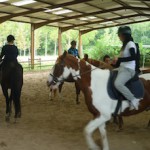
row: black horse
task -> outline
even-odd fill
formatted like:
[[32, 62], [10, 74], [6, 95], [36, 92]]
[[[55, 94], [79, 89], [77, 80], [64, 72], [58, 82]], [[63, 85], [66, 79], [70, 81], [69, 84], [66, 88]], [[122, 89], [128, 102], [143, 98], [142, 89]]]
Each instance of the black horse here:
[[[11, 114], [11, 110], [12, 100], [14, 105], [15, 111], [15, 118], [20, 118], [21, 116], [21, 107], [20, 100], [21, 92], [23, 84], [23, 70], [22, 66], [18, 63], [17, 62], [13, 62], [5, 63], [3, 62], [1, 66], [1, 85], [3, 93], [6, 99], [6, 121], [10, 121], [9, 120]], [[8, 89], [10, 89], [10, 96], [8, 93]]]

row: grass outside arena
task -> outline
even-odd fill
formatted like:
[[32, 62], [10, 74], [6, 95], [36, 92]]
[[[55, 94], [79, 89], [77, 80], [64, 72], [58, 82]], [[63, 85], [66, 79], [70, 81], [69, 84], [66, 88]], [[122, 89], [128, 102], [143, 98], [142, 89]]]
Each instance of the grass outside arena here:
[[[85, 104], [84, 98], [82, 94], [80, 96], [80, 105], [76, 105], [75, 98], [75, 91], [74, 84], [69, 83], [65, 83], [62, 92], [61, 97], [57, 95], [55, 99], [52, 101], [49, 100], [49, 90], [46, 85], [47, 75], [48, 77], [49, 71], [41, 71], [31, 72], [33, 71], [24, 72], [24, 82], [21, 99], [22, 107], [22, 118], [17, 120], [17, 123], [14, 123], [13, 114], [9, 124], [5, 122], [5, 100], [1, 90], [0, 91], [0, 97], [1, 95], [0, 103], [1, 107], [0, 112], [0, 150], [87, 150], [87, 148], [84, 137], [83, 132], [84, 127], [93, 116], [89, 112]], [[150, 150], [150, 145], [149, 141], [150, 137], [150, 128], [146, 128], [147, 123], [150, 118], [150, 112], [144, 112], [130, 117], [124, 117], [124, 128], [122, 132], [116, 132], [117, 126], [112, 123], [107, 124], [107, 128], [110, 150]], [[100, 136], [97, 130], [94, 135], [94, 138], [100, 146]], [[150, 79], [150, 73], [145, 76]]]

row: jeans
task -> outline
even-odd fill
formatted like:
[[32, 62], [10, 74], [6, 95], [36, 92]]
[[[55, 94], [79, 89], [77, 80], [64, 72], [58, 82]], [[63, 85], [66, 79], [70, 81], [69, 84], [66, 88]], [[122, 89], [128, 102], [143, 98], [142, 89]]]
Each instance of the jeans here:
[[119, 67], [118, 74], [114, 83], [115, 86], [118, 91], [126, 97], [124, 98], [128, 98], [126, 99], [132, 101], [134, 99], [136, 98], [134, 96], [131, 92], [125, 85], [130, 79], [134, 77], [135, 73], [135, 70], [129, 69], [131, 68]]

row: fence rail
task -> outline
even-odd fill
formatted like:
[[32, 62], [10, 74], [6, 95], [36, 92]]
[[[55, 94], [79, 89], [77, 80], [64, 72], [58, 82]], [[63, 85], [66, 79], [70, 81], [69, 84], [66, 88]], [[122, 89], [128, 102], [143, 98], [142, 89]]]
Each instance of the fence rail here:
[[[42, 60], [41, 58], [38, 58], [34, 59], [34, 68], [37, 69], [47, 68], [48, 70], [48, 66], [50, 69], [54, 64], [56, 60], [57, 59], [50, 59], [44, 60], [46, 59]], [[141, 55], [140, 66], [144, 68], [145, 67], [150, 67], [150, 54], [146, 54], [148, 55]], [[21, 66], [22, 65], [24, 69], [31, 70], [31, 60], [29, 57], [27, 61], [20, 61]]]
[[141, 57], [140, 64], [142, 68], [143, 66], [143, 69], [146, 65], [146, 67], [150, 67], [150, 54], [145, 54], [147, 55], [141, 55]]
[[[47, 68], [49, 67], [50, 69], [54, 64], [56, 60], [52, 59], [54, 60], [42, 60], [41, 58], [38, 58], [34, 59], [34, 68], [36, 69], [40, 69], [48, 67]], [[24, 69], [31, 70], [31, 60], [29, 57], [27, 61], [19, 61], [19, 62], [23, 67]]]

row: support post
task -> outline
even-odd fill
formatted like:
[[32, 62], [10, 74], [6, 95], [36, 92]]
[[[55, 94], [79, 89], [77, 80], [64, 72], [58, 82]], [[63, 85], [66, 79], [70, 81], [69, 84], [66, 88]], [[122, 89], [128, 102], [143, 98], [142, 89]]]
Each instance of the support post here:
[[82, 59], [82, 34], [79, 30], [79, 54]]
[[35, 28], [34, 24], [31, 24], [31, 48], [30, 52], [31, 58], [31, 69], [34, 69], [34, 34]]
[[62, 31], [60, 27], [58, 30], [58, 55], [59, 57], [62, 53]]

